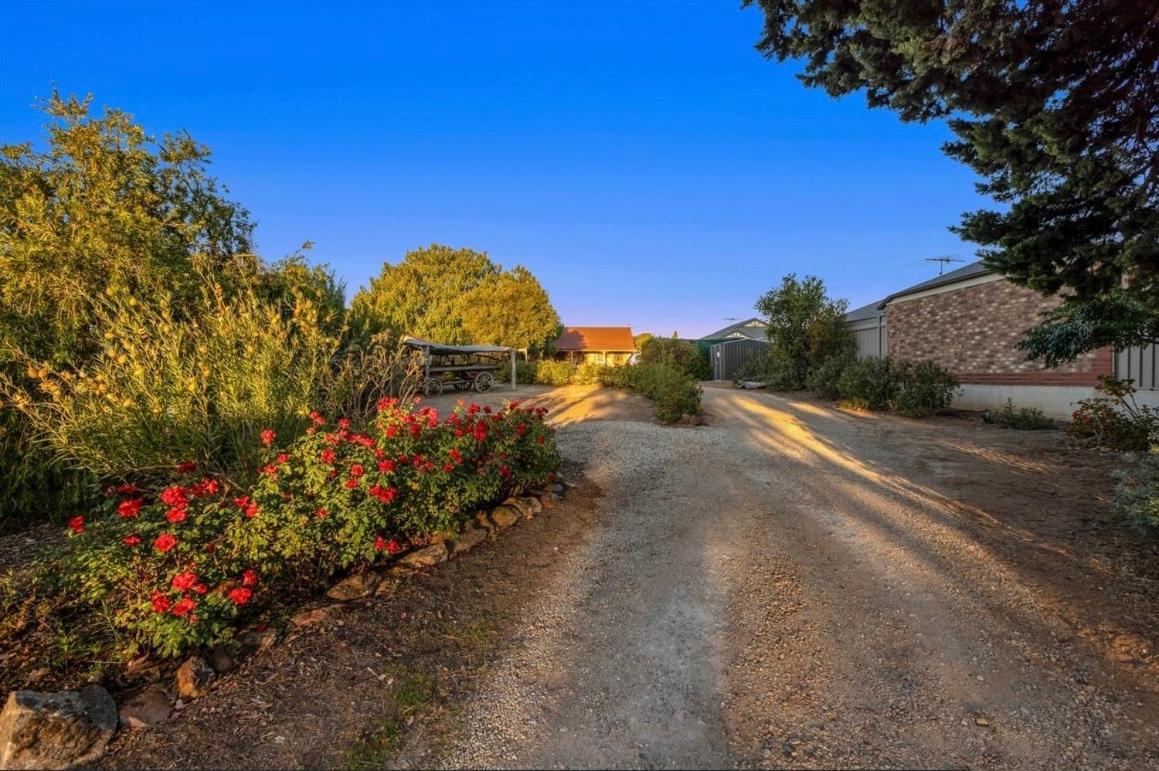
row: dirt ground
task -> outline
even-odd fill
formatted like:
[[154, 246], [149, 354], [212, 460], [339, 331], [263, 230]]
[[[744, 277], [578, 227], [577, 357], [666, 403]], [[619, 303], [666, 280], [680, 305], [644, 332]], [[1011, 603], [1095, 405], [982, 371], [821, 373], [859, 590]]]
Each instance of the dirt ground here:
[[394, 594], [342, 607], [250, 661], [207, 696], [158, 728], [117, 738], [107, 766], [333, 767], [519, 766], [523, 767], [932, 766], [1139, 768], [1159, 764], [1159, 545], [1119, 522], [1109, 510], [1113, 457], [1068, 450], [1058, 432], [1014, 432], [955, 417], [921, 421], [843, 412], [811, 400], [706, 387], [707, 426], [668, 428], [651, 423], [649, 404], [630, 394], [593, 388], [530, 389], [518, 394], [551, 406], [570, 478], [580, 483], [560, 507], [506, 531], [494, 542], [400, 584]]

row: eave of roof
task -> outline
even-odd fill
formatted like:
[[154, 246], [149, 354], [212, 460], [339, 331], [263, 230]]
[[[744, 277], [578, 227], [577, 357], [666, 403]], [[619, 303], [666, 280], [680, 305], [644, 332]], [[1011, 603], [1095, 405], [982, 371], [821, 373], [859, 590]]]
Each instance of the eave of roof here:
[[920, 292], [942, 287], [991, 274], [996, 272], [986, 266], [979, 260], [945, 274], [909, 287], [891, 294], [876, 305], [877, 309], [882, 309], [892, 300]]

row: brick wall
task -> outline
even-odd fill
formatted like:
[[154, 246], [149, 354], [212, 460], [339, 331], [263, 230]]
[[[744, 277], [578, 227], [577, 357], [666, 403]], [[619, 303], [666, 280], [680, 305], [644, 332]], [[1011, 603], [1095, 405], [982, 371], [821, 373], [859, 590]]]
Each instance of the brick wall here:
[[895, 358], [913, 360], [932, 359], [953, 372], [962, 383], [1005, 385], [1035, 384], [1042, 385], [1095, 385], [1100, 375], [1111, 374], [1113, 363], [1111, 349], [1104, 349], [1086, 354], [1075, 361], [1055, 369], [1048, 369], [1036, 362], [1026, 361], [1025, 354], [1015, 346], [1024, 331], [1038, 323], [1040, 312], [1053, 306], [1057, 301], [1003, 279], [915, 298], [891, 301], [885, 308], [890, 356]]

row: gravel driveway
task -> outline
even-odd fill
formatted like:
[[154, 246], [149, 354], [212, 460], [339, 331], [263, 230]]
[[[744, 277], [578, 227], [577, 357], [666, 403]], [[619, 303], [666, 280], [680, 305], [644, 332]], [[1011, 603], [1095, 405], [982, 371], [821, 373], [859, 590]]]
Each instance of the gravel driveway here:
[[709, 426], [669, 428], [635, 420], [568, 421], [559, 438], [562, 449], [603, 492], [598, 527], [532, 593], [507, 652], [450, 720], [437, 747], [403, 749], [398, 762], [457, 766], [588, 767], [859, 766], [1142, 767], [1159, 763], [1159, 674], [1154, 546], [1106, 524], [1108, 468], [1062, 449], [1057, 433], [1016, 434], [960, 420], [913, 421], [847, 414], [812, 402], [709, 387], [704, 393]]

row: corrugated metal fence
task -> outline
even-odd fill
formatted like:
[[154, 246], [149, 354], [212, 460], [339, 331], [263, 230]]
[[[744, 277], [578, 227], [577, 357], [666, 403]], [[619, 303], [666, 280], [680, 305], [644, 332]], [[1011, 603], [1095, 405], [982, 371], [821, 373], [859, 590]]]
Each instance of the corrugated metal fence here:
[[1140, 390], [1159, 390], [1158, 378], [1159, 372], [1159, 357], [1157, 353], [1159, 346], [1153, 344], [1148, 346], [1132, 347], [1116, 352], [1114, 360], [1114, 373], [1117, 378], [1133, 380], [1136, 388]]
[[879, 358], [888, 354], [888, 332], [884, 317], [876, 318], [848, 324], [853, 333], [856, 341], [858, 358]]
[[751, 339], [737, 339], [716, 344], [710, 347], [710, 360], [713, 370], [713, 379], [718, 380], [733, 380], [737, 372], [750, 357], [764, 350], [768, 343], [764, 341]]

